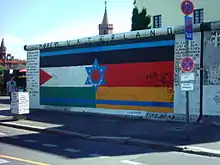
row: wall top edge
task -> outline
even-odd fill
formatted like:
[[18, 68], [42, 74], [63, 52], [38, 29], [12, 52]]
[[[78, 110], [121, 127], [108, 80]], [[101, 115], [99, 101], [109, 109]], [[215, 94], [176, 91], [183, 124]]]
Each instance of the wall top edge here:
[[[110, 34], [97, 36], [87, 37], [82, 38], [78, 39], [62, 41], [52, 42], [40, 44], [30, 45], [25, 45], [24, 48], [25, 51], [38, 50], [52, 48], [62, 47], [66, 47], [74, 45], [86, 44], [102, 42], [117, 40], [122, 40], [149, 37], [153, 36], [168, 35], [172, 35], [177, 34], [184, 33], [185, 27], [183, 26], [170, 26], [166, 27], [153, 29], [140, 30], [121, 33]], [[220, 28], [220, 21], [215, 21], [213, 22], [207, 22], [193, 25], [193, 31], [196, 32], [202, 31], [219, 30]]]

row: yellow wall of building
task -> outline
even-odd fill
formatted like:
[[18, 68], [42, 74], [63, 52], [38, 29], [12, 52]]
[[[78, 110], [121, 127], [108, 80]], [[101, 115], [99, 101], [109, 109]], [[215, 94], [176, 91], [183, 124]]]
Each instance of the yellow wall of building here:
[[[146, 6], [148, 14], [152, 16], [157, 15], [162, 15], [162, 25], [163, 27], [170, 26], [174, 26], [183, 25], [184, 23], [184, 16], [182, 12], [181, 13], [180, 5], [183, 0], [136, 0], [136, 6], [139, 8], [137, 9], [141, 9]], [[216, 20], [220, 20], [220, 13], [219, 15], [220, 7], [220, 0], [190, 0], [194, 3], [195, 9], [198, 9], [203, 8], [204, 10], [204, 22], [214, 21]], [[152, 19], [151, 24], [153, 21]]]

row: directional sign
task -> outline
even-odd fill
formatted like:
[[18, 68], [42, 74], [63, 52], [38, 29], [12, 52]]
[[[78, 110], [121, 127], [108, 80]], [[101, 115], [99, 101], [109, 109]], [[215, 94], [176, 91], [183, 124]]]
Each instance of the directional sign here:
[[181, 4], [181, 10], [183, 13], [183, 14], [187, 15], [191, 15], [194, 11], [194, 6], [193, 2], [192, 2], [189, 0], [184, 0]]
[[194, 62], [192, 58], [188, 57], [184, 57], [180, 62], [180, 67], [183, 72], [189, 72], [193, 70], [194, 66]]
[[188, 40], [193, 40], [193, 21], [192, 17], [186, 16], [185, 17], [185, 39]]

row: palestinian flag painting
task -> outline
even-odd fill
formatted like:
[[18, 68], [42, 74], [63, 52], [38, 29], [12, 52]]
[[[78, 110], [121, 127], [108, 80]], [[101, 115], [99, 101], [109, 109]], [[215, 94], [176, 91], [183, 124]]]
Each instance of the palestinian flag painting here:
[[147, 38], [118, 41], [111, 41], [107, 43], [75, 45], [70, 47], [45, 49], [40, 51], [40, 101], [41, 105], [65, 106], [118, 109], [133, 110], [142, 110], [154, 112], [173, 112], [174, 57], [174, 45], [175, 39], [174, 35], [168, 35], [164, 36], [156, 36]]

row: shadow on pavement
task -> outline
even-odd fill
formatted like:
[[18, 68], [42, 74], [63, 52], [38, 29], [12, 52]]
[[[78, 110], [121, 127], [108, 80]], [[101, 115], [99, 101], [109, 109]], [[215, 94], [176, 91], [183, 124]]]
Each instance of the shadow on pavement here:
[[[12, 116], [11, 112], [9, 111], [11, 110], [0, 110], [0, 116], [8, 116]], [[1, 117], [0, 118], [1, 120]]]
[[[131, 155], [147, 153], [155, 152], [156, 151], [144, 148], [140, 148], [132, 146], [121, 145], [117, 144], [98, 142], [88, 141], [70, 137], [64, 135], [60, 136], [51, 134], [41, 133], [35, 133], [31, 134], [27, 134], [15, 136], [7, 137], [2, 137], [0, 138], [0, 142], [24, 148], [56, 155], [68, 158], [83, 158], [101, 156], [114, 156]], [[156, 152], [160, 152], [158, 149]]]
[[5, 96], [4, 97], [0, 96], [1, 97], [0, 102], [0, 104], [10, 104], [10, 102], [9, 97]]
[[[220, 140], [220, 127], [205, 124], [191, 123], [190, 126], [191, 130], [190, 135], [190, 140], [185, 140], [186, 138], [185, 123], [167, 122], [151, 121], [147, 120], [137, 119], [128, 119], [116, 117], [103, 116], [97, 115], [87, 115], [79, 113], [65, 113], [53, 111], [38, 111], [34, 111], [28, 116], [28, 120], [61, 125], [63, 126], [58, 129], [82, 133], [91, 135], [96, 136], [102, 136], [125, 137], [138, 138], [140, 139], [156, 141], [175, 144], [178, 145], [192, 145], [204, 143], [216, 142]], [[219, 147], [220, 150], [220, 144]]]

